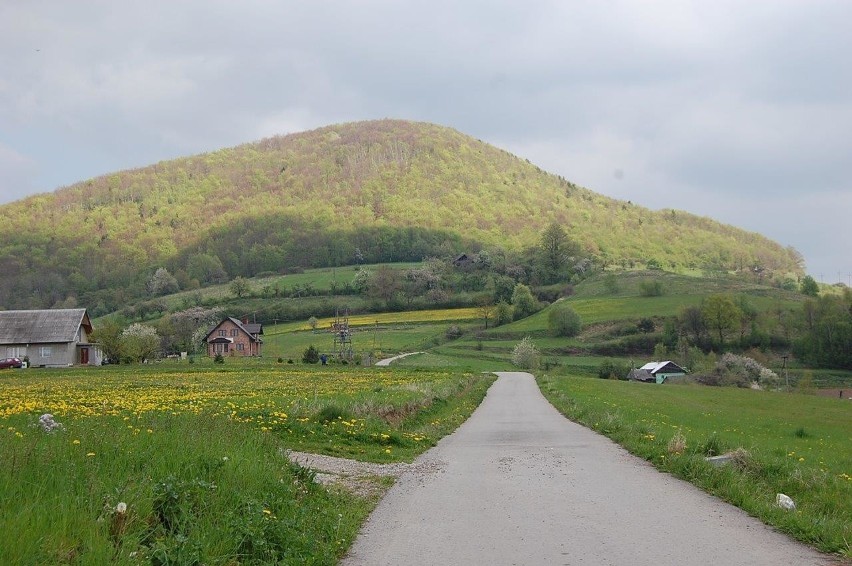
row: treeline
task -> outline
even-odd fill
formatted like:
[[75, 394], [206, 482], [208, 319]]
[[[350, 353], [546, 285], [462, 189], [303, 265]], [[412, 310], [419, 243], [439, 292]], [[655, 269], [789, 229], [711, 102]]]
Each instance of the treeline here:
[[[181, 252], [168, 263], [173, 272], [187, 271], [190, 277], [201, 275], [195, 267], [198, 263], [196, 256], [216, 257], [226, 275], [252, 277], [262, 273], [279, 273], [283, 270], [298, 268], [332, 267], [365, 263], [417, 262], [429, 257], [451, 256], [467, 250], [479, 250], [481, 244], [449, 231], [416, 227], [374, 226], [345, 227], [332, 223], [318, 222], [296, 216], [276, 214], [239, 219], [229, 225], [212, 230], [204, 241]], [[213, 283], [209, 279], [202, 279], [199, 283]]]
[[845, 288], [842, 295], [829, 295], [806, 301], [802, 309], [803, 336], [795, 343], [794, 354], [805, 363], [818, 367], [842, 368], [852, 370], [852, 290]]

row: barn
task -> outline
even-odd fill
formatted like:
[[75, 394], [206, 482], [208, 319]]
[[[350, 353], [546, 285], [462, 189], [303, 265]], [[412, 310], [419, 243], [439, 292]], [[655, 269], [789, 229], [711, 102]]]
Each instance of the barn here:
[[28, 360], [28, 365], [32, 367], [64, 367], [76, 365], [100, 365], [102, 361], [101, 349], [91, 341], [93, 328], [86, 309], [48, 309], [46, 310], [20, 310], [0, 311], [0, 355]]
[[667, 379], [674, 378], [684, 377], [688, 371], [671, 361], [664, 361], [662, 362], [650, 362], [637, 369], [631, 370], [628, 378], [632, 380], [639, 381], [657, 383], [664, 383]]

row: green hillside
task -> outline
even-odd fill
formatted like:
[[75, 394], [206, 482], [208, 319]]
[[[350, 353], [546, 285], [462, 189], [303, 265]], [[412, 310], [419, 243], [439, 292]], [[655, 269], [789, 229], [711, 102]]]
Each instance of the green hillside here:
[[443, 256], [495, 246], [517, 251], [536, 242], [544, 228], [554, 222], [562, 225], [577, 249], [600, 264], [651, 264], [667, 268], [729, 270], [761, 269], [777, 273], [801, 273], [801, 256], [767, 238], [688, 213], [672, 210], [654, 211], [602, 196], [544, 171], [529, 162], [449, 128], [424, 123], [384, 120], [336, 125], [111, 174], [0, 207], [3, 217], [27, 220], [0, 224], [0, 308], [36, 308], [74, 304], [86, 305], [101, 315], [147, 294], [145, 286], [158, 266], [170, 269], [180, 289], [193, 289], [233, 278], [303, 268], [375, 262], [419, 261], [427, 256]]

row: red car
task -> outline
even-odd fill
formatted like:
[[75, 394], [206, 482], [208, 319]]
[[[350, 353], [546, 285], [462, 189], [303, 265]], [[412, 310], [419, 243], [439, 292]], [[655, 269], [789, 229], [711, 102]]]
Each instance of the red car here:
[[12, 357], [14, 358], [10, 358], [0, 359], [0, 369], [19, 368], [23, 368], [23, 363], [21, 359]]

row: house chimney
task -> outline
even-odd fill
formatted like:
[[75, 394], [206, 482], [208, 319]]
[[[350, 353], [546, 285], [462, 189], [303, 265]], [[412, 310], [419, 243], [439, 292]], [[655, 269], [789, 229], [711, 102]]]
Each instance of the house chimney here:
[[244, 317], [242, 322], [244, 323], [242, 324], [248, 324], [248, 317]]

